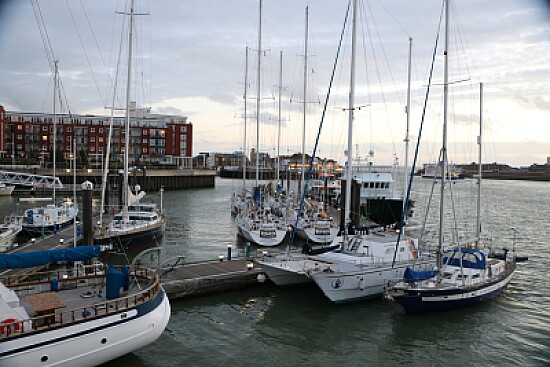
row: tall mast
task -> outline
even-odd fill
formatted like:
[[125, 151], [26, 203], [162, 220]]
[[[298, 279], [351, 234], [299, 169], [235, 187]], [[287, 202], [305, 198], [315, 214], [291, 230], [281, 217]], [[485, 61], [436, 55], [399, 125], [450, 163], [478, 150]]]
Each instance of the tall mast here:
[[403, 204], [403, 209], [404, 211], [407, 205], [406, 200], [407, 194], [409, 162], [410, 125], [410, 119], [411, 91], [411, 70], [412, 48], [413, 39], [409, 36], [409, 44], [408, 67], [407, 97], [406, 114], [406, 135], [404, 140], [405, 144], [405, 152], [404, 171]]
[[306, 124], [307, 90], [307, 81], [308, 59], [308, 6], [306, 6], [305, 11], [305, 30], [304, 53], [304, 69], [303, 92], [303, 120], [302, 143], [302, 154], [301, 165], [301, 178], [298, 191], [300, 197], [302, 193], [302, 185], [304, 185], [305, 179], [305, 151], [306, 129]]
[[261, 46], [262, 15], [262, 11], [263, 1], [261, 0], [259, 2], [259, 23], [258, 40], [258, 44], [257, 77], [257, 94], [256, 117], [256, 167], [256, 187], [259, 187], [259, 163], [260, 147], [259, 143], [260, 115], [261, 84]]
[[346, 183], [345, 206], [344, 218], [346, 226], [351, 222], [350, 214], [351, 198], [352, 162], [353, 160], [353, 130], [354, 108], [355, 86], [355, 68], [356, 46], [356, 31], [357, 9], [357, 0], [353, 0], [352, 28], [352, 42], [351, 53], [350, 76], [349, 104], [348, 109], [348, 135], [347, 158], [347, 172]]
[[479, 117], [480, 121], [479, 126], [479, 135], [477, 141], [479, 151], [478, 152], [478, 167], [477, 184], [478, 188], [477, 203], [477, 212], [476, 231], [475, 235], [476, 241], [476, 248], [479, 248], [480, 237], [481, 233], [481, 192], [482, 170], [482, 146], [483, 124], [483, 83], [480, 83], [480, 106]]
[[444, 95], [443, 118], [443, 140], [441, 154], [441, 168], [442, 172], [440, 198], [440, 212], [439, 235], [437, 265], [438, 269], [441, 269], [443, 241], [444, 217], [444, 198], [446, 178], [447, 156], [447, 132], [448, 98], [448, 63], [449, 41], [449, 28], [450, 0], [445, 0], [445, 35], [444, 58]]
[[129, 185], [128, 174], [129, 154], [130, 144], [130, 114], [131, 84], [132, 62], [133, 33], [134, 23], [134, 0], [131, 3], [130, 14], [129, 34], [128, 43], [128, 67], [127, 74], [126, 97], [126, 110], [125, 133], [124, 163], [123, 190], [122, 188], [123, 219], [123, 223], [128, 223], [128, 189]]
[[244, 119], [243, 142], [243, 160], [242, 164], [243, 176], [243, 190], [246, 185], [246, 174], [247, 152], [247, 101], [248, 79], [248, 61], [249, 49], [247, 45], [245, 53], [245, 68], [244, 89], [244, 93], [243, 97], [244, 101]]
[[54, 78], [53, 89], [54, 87], [53, 94], [53, 178], [54, 176], [53, 185], [53, 191], [52, 195], [54, 206], [56, 202], [56, 148], [57, 132], [56, 109], [56, 98], [58, 90], [58, 60], [54, 60]]
[[280, 51], [279, 83], [278, 110], [278, 129], [277, 146], [276, 169], [276, 184], [278, 190], [279, 180], [280, 156], [280, 152], [281, 130], [281, 118], [282, 84], [283, 60], [283, 51]]

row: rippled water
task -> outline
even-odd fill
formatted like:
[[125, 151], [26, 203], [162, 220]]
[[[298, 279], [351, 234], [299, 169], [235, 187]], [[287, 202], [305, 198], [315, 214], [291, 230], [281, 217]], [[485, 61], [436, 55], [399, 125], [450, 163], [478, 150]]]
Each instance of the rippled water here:
[[[375, 300], [349, 305], [332, 305], [314, 285], [294, 288], [258, 287], [216, 295], [172, 302], [172, 316], [166, 330], [154, 344], [109, 363], [104, 366], [333, 366], [550, 366], [550, 290], [548, 278], [550, 260], [549, 249], [550, 183], [521, 181], [483, 181], [483, 203], [490, 211], [484, 211], [484, 230], [501, 239], [495, 246], [513, 246], [513, 226], [518, 230], [517, 247], [520, 254], [529, 255], [529, 261], [519, 265], [513, 279], [505, 293], [494, 300], [477, 306], [445, 312], [407, 316], [399, 306], [383, 300]], [[233, 221], [229, 213], [229, 197], [238, 181], [217, 179], [216, 188], [166, 192], [167, 232], [163, 247], [163, 258], [184, 254], [189, 261], [215, 258], [227, 251], [227, 244], [237, 242]], [[463, 181], [453, 185], [453, 194], [458, 211], [467, 214], [457, 217], [458, 223], [475, 217], [475, 182]], [[430, 187], [429, 181], [420, 181], [415, 189], [416, 208], [412, 222], [421, 222]]]

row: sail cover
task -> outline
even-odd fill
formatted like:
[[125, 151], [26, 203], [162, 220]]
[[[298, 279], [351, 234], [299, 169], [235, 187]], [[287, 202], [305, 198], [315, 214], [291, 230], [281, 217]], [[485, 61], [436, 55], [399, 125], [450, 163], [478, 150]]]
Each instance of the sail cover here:
[[24, 253], [18, 253], [4, 254], [0, 255], [0, 269], [25, 268], [48, 264], [48, 263], [60, 261], [84, 261], [99, 256], [100, 250], [100, 246], [79, 246], [65, 249], [58, 249]]

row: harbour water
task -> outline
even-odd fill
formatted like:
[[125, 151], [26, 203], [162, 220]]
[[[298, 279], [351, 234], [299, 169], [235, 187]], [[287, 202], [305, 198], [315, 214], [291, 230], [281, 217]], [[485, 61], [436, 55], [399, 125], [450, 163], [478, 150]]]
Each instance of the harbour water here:
[[[482, 201], [490, 210], [484, 213], [484, 231], [504, 240], [495, 243], [496, 248], [513, 245], [513, 226], [517, 231], [517, 248], [520, 255], [529, 255], [529, 261], [520, 264], [510, 285], [503, 295], [494, 300], [477, 306], [440, 313], [408, 315], [397, 305], [383, 299], [345, 305], [332, 305], [314, 285], [294, 288], [279, 288], [270, 285], [191, 299], [172, 301], [172, 316], [166, 330], [154, 344], [104, 365], [109, 367], [122, 366], [335, 366], [550, 366], [550, 287], [547, 280], [550, 261], [550, 234], [548, 198], [550, 194], [550, 183], [525, 181], [484, 181]], [[165, 192], [165, 202], [168, 225], [162, 252], [163, 259], [184, 254], [188, 261], [216, 258], [227, 251], [227, 244], [240, 246], [229, 210], [229, 195], [241, 183], [237, 180], [217, 179], [215, 188]], [[453, 194], [458, 211], [466, 212], [465, 216], [456, 218], [457, 222], [475, 217], [475, 184], [472, 180], [453, 183]], [[430, 188], [429, 180], [418, 184], [414, 194], [416, 205], [412, 222], [421, 223]], [[15, 207], [15, 199], [6, 198], [0, 204], [3, 212]]]

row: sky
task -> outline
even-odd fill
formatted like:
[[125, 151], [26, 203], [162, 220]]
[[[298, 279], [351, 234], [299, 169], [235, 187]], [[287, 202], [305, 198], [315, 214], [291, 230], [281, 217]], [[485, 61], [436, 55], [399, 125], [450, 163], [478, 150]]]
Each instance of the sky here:
[[[151, 1], [136, 0], [138, 12], [147, 14], [136, 17], [136, 42], [134, 49], [132, 100], [154, 112], [187, 116], [194, 126], [194, 154], [205, 151], [229, 152], [243, 149], [245, 70], [247, 75], [246, 149], [256, 146], [256, 113], [258, 54], [260, 58], [260, 149], [274, 155], [298, 152], [302, 150], [304, 74], [307, 76], [305, 152], [311, 152], [318, 131], [349, 0], [264, 0], [262, 15], [262, 52], [258, 53], [258, 0], [173, 0]], [[550, 12], [547, 2], [540, 0], [454, 0], [451, 10], [449, 61], [450, 76], [449, 153], [451, 162], [464, 163], [476, 161], [476, 137], [479, 133], [479, 83], [484, 82], [483, 113], [484, 161], [506, 163], [516, 167], [545, 162], [550, 153]], [[53, 55], [57, 59], [67, 104], [73, 113], [107, 115], [106, 106], [111, 106], [118, 54], [126, 55], [125, 16], [116, 13], [126, 10], [126, 1], [68, 0], [0, 0], [0, 103], [7, 111], [52, 112], [52, 73], [35, 14], [39, 9]], [[418, 137], [434, 44], [438, 33], [442, 0], [362, 0], [358, 18], [356, 72], [356, 106], [353, 136], [355, 155], [364, 158], [373, 150], [375, 164], [389, 164], [396, 159], [403, 163], [406, 124], [405, 110], [409, 37], [413, 37], [410, 133], [413, 144]], [[343, 160], [347, 142], [350, 44], [350, 33], [347, 25], [321, 132], [317, 156]], [[440, 37], [421, 141], [419, 163], [437, 160], [442, 133], [443, 33]], [[122, 56], [115, 106], [123, 106], [126, 59]], [[309, 11], [307, 69], [304, 65], [305, 6]], [[280, 51], [283, 55], [282, 83], [279, 89]], [[247, 69], [245, 59], [245, 47], [250, 47]], [[281, 94], [281, 118], [278, 111], [279, 90]], [[277, 148], [279, 120], [281, 141]]]

